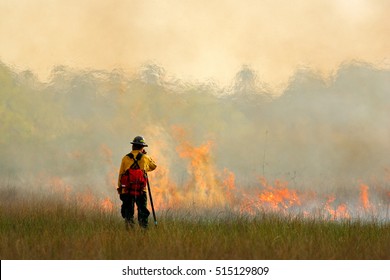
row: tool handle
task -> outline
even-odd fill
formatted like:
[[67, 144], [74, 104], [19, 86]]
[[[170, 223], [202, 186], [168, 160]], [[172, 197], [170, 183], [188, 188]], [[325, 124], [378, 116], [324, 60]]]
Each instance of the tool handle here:
[[154, 220], [155, 225], [157, 226], [157, 221], [155, 212], [153, 202], [150, 186], [149, 181], [147, 174], [146, 173], [146, 178], [148, 190], [150, 202], [151, 204], [152, 212]]

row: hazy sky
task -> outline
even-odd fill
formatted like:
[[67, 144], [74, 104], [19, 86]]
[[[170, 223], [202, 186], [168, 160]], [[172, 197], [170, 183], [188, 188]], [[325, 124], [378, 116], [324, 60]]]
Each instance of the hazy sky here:
[[326, 75], [335, 70], [341, 63], [353, 60], [360, 60], [388, 67], [390, 50], [390, 1], [386, 0], [239, 0], [52, 0], [0, 0], [0, 60], [20, 70], [30, 69], [43, 78], [47, 76], [54, 65], [60, 64], [78, 68], [111, 69], [119, 67], [132, 72], [146, 62], [154, 62], [165, 68], [169, 74], [186, 79], [215, 79], [223, 84], [232, 79], [244, 63], [257, 71], [259, 79], [272, 85], [284, 84], [297, 67], [311, 67]]

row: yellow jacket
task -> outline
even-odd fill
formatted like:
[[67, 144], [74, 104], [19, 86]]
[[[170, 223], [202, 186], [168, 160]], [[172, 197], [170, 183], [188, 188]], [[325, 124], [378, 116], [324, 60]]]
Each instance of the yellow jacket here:
[[[149, 156], [147, 154], [143, 154], [142, 158], [138, 161], [141, 170], [145, 170], [143, 171], [148, 172], [155, 170], [157, 166], [153, 159]], [[130, 167], [134, 162], [135, 161], [128, 156], [126, 154], [122, 159], [122, 160], [119, 172], [117, 189], [119, 193], [123, 193], [123, 189], [119, 192], [121, 184], [120, 183], [120, 179], [122, 175], [123, 174], [124, 174], [126, 170], [130, 168]], [[134, 150], [130, 152], [134, 155], [134, 159], [141, 151], [142, 150]]]

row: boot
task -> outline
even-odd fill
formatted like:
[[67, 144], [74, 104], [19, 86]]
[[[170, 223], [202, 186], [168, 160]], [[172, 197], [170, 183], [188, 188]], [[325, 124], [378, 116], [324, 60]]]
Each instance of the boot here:
[[139, 219], [139, 224], [141, 228], [146, 229], [148, 228], [148, 218], [141, 218], [143, 219]]
[[126, 230], [130, 230], [130, 229], [134, 228], [135, 224], [134, 220], [132, 217], [131, 219], [127, 219], [123, 220], [125, 221], [125, 226]]

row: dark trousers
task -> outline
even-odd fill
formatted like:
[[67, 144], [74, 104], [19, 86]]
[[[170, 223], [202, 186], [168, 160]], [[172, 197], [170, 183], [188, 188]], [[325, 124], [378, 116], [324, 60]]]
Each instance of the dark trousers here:
[[138, 205], [137, 206], [138, 216], [138, 221], [141, 227], [147, 227], [148, 225], [148, 216], [150, 215], [150, 211], [147, 208], [147, 196], [146, 192], [142, 192], [141, 194], [136, 196], [128, 194], [120, 194], [120, 198], [122, 202], [121, 210], [121, 214], [124, 219], [129, 222], [133, 222], [134, 220], [134, 204]]

